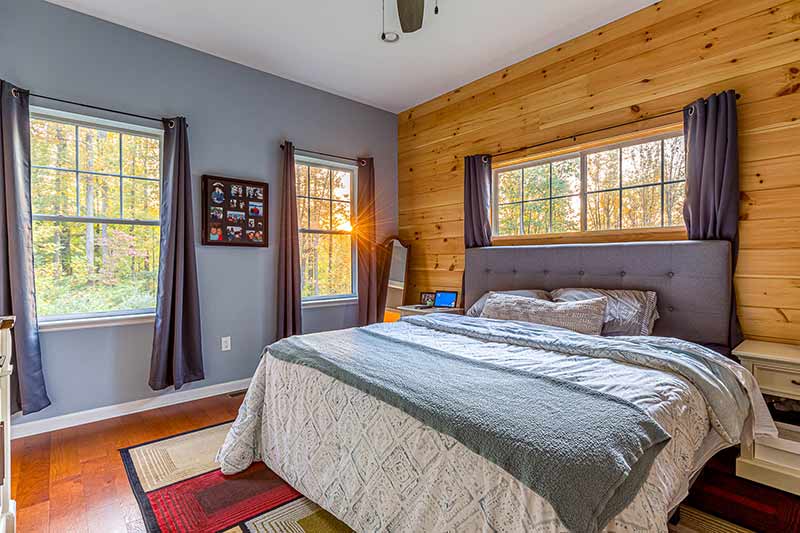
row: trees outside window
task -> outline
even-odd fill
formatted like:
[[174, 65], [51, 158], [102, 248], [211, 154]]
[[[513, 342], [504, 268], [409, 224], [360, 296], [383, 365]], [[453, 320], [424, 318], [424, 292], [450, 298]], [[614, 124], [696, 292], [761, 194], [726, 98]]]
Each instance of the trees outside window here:
[[31, 117], [31, 188], [33, 223], [33, 247], [37, 310], [38, 316], [44, 320], [80, 316], [98, 316], [152, 311], [155, 307], [160, 246], [161, 134], [156, 130], [123, 125], [116, 126], [89, 118], [36, 112]]
[[355, 245], [352, 233], [354, 212], [354, 169], [343, 165], [303, 160], [298, 157], [296, 164], [296, 186], [302, 289], [303, 300], [339, 298], [355, 296]]
[[611, 230], [629, 230], [647, 228], [679, 226], [683, 224], [682, 208], [685, 199], [686, 159], [683, 137], [672, 134], [589, 151], [578, 152], [507, 168], [495, 170], [493, 203], [494, 233], [499, 236]]

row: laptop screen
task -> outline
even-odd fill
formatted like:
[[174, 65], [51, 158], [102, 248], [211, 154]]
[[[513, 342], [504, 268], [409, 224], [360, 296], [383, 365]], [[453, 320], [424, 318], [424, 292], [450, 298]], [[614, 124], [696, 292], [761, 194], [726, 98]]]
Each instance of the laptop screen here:
[[435, 307], [445, 307], [454, 308], [456, 305], [457, 295], [458, 293], [454, 291], [436, 291], [435, 295], [434, 304]]

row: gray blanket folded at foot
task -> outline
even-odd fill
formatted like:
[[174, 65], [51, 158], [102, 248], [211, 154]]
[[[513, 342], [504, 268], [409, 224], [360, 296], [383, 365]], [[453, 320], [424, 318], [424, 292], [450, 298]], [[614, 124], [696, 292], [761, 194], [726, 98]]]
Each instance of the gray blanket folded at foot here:
[[311, 367], [394, 406], [438, 431], [451, 436], [473, 451], [503, 468], [550, 503], [566, 527], [573, 531], [593, 533], [600, 530], [632, 501], [645, 479], [656, 457], [670, 437], [645, 411], [630, 402], [571, 382], [437, 350], [412, 342], [393, 339], [366, 328], [362, 328], [291, 337], [269, 346], [269, 354], [284, 361]]

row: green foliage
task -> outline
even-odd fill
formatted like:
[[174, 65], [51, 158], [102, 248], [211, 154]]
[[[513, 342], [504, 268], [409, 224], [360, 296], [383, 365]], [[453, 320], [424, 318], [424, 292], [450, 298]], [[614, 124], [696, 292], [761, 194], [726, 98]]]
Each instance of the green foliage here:
[[[124, 218], [157, 221], [159, 217], [160, 189], [160, 141], [155, 138], [138, 136], [34, 118], [31, 122], [32, 181], [33, 239], [37, 308], [39, 317], [153, 308], [157, 292], [160, 230], [158, 225], [44, 220], [39, 215], [85, 216], [115, 219]], [[89, 174], [80, 171], [105, 172], [110, 174]], [[151, 179], [135, 179], [127, 175]]]
[[[302, 288], [302, 297], [331, 296], [353, 294], [352, 270], [353, 246], [351, 196], [352, 172], [298, 162], [296, 166], [296, 185]], [[327, 231], [332, 233], [311, 233], [306, 230]]]

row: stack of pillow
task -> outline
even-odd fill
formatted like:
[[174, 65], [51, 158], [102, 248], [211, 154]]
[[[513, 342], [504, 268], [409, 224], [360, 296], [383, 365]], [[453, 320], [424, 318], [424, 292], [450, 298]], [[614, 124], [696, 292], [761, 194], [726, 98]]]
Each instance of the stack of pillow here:
[[632, 335], [651, 335], [655, 322], [659, 317], [656, 307], [656, 293], [652, 291], [579, 288], [566, 288], [550, 291], [535, 289], [487, 292], [466, 311], [466, 316], [523, 321], [560, 327], [586, 334], [611, 336]]

